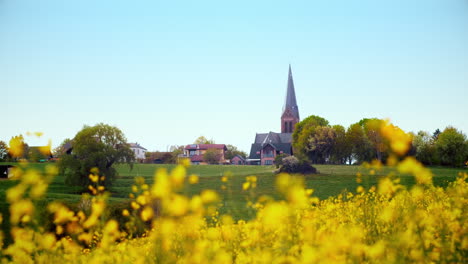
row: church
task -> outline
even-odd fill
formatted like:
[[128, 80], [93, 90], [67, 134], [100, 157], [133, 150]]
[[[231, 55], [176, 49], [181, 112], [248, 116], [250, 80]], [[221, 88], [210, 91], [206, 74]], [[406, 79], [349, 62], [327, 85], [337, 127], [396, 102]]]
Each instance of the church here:
[[273, 165], [276, 156], [282, 154], [293, 155], [292, 144], [292, 135], [295, 125], [300, 121], [293, 80], [291, 68], [289, 64], [289, 69], [287, 87], [285, 102], [281, 117], [281, 133], [272, 132], [266, 133], [256, 133], [254, 142], [251, 146], [251, 149], [249, 157], [249, 163], [253, 165]]

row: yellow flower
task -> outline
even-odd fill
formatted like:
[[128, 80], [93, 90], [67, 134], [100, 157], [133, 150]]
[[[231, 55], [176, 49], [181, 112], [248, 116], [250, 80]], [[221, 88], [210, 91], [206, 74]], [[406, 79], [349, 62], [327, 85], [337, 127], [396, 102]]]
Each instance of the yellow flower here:
[[[34, 207], [33, 203], [29, 200], [23, 200], [25, 199], [14, 202], [10, 207], [10, 222], [13, 224], [17, 224], [21, 221], [23, 222], [27, 222], [34, 211]], [[22, 218], [26, 216], [28, 217], [24, 218]]]
[[173, 189], [180, 189], [183, 185], [185, 178], [186, 174], [186, 170], [184, 166], [178, 165], [180, 166], [175, 167], [171, 172], [170, 178], [172, 186], [175, 188]]
[[130, 215], [129, 211], [126, 209], [125, 208], [122, 212], [122, 215], [126, 217]]
[[180, 216], [184, 215], [187, 211], [189, 206], [189, 200], [184, 196], [178, 195], [174, 195], [171, 200], [168, 206], [168, 210], [171, 215], [176, 216]]
[[219, 200], [219, 196], [218, 195], [215, 191], [211, 190], [203, 190], [201, 194], [201, 200], [206, 204], [218, 201]]
[[193, 174], [189, 176], [189, 183], [192, 184], [197, 184], [199, 181], [199, 177], [197, 175]]
[[146, 206], [141, 212], [141, 219], [144, 221], [149, 221], [154, 215], [153, 209], [150, 207]]
[[90, 180], [95, 183], [99, 181], [99, 176], [94, 174], [90, 174], [89, 177]]

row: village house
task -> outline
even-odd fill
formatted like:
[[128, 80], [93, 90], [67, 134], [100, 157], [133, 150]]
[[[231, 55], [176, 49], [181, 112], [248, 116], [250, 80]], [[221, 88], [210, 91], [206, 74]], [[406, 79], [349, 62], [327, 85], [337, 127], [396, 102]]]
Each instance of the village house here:
[[216, 159], [218, 164], [222, 164], [226, 163], [225, 154], [227, 148], [225, 144], [192, 144], [184, 146], [184, 153], [178, 157], [186, 158], [190, 158], [191, 163], [199, 165], [200, 164], [208, 164], [208, 161], [204, 159], [204, 154], [209, 150], [213, 150], [216, 154]]
[[148, 150], [137, 143], [129, 143], [130, 149], [134, 152], [136, 160], [139, 161], [143, 161], [146, 157], [145, 155], [147, 151]]
[[291, 68], [289, 65], [289, 70], [287, 88], [286, 98], [281, 117], [281, 133], [272, 132], [266, 133], [257, 133], [254, 142], [251, 147], [248, 163], [254, 165], [273, 165], [276, 156], [282, 154], [293, 155], [292, 142], [292, 135], [295, 125], [300, 121], [299, 112], [296, 100], [295, 92]]
[[243, 157], [239, 155], [235, 155], [230, 161], [232, 165], [245, 165], [246, 163], [246, 159]]

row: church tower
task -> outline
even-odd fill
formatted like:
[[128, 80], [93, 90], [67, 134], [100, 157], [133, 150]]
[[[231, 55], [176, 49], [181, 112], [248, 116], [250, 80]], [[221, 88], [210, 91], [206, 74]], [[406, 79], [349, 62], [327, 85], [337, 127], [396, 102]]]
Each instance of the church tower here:
[[289, 70], [287, 87], [286, 98], [281, 118], [281, 133], [292, 133], [296, 124], [300, 121], [298, 107], [297, 105], [294, 86], [291, 68], [291, 65], [289, 65]]

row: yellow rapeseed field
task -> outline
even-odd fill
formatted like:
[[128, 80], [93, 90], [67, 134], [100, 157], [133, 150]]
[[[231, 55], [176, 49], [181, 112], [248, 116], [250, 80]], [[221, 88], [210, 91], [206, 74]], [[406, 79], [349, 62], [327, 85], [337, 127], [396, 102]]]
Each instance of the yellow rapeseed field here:
[[[141, 178], [137, 178], [132, 190], [130, 207], [122, 211], [122, 216], [127, 220], [124, 228], [115, 220], [104, 221], [102, 217], [106, 209], [106, 191], [99, 183], [103, 180], [95, 169], [89, 176], [93, 184], [88, 187], [93, 194], [89, 212], [75, 212], [60, 203], [52, 203], [46, 208], [53, 218], [53, 229], [42, 227], [34, 217], [36, 203], [46, 193], [48, 183], [57, 172], [52, 166], [44, 173], [33, 171], [23, 171], [19, 184], [7, 191], [7, 199], [10, 204], [11, 233], [15, 242], [1, 251], [2, 262], [29, 263], [271, 263], [468, 263], [467, 173], [460, 173], [458, 179], [446, 188], [433, 187], [431, 171], [411, 157], [403, 158], [411, 141], [410, 137], [398, 128], [390, 124], [385, 124], [381, 132], [390, 143], [393, 154], [386, 165], [414, 176], [417, 183], [410, 190], [399, 184], [398, 178], [391, 175], [381, 180], [378, 186], [369, 189], [359, 186], [355, 194], [346, 193], [322, 201], [313, 196], [313, 190], [304, 188], [303, 177], [283, 174], [277, 176], [276, 187], [286, 199], [276, 200], [263, 196], [251, 204], [257, 211], [256, 217], [248, 221], [234, 221], [230, 215], [218, 215], [217, 209], [219, 197], [215, 190], [205, 190], [196, 196], [186, 197], [180, 193], [184, 184], [197, 184], [198, 176], [186, 174], [187, 164], [181, 164], [172, 171], [160, 170], [156, 172], [154, 184], [150, 186]], [[253, 190], [256, 186], [256, 178], [250, 175], [243, 186], [243, 190]], [[132, 238], [132, 231], [147, 229], [142, 237]], [[382, 165], [378, 161], [366, 166], [376, 169]], [[223, 182], [229, 181], [229, 177], [222, 177]]]

